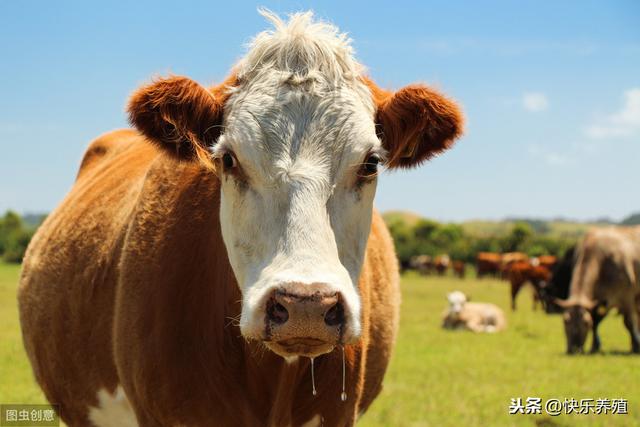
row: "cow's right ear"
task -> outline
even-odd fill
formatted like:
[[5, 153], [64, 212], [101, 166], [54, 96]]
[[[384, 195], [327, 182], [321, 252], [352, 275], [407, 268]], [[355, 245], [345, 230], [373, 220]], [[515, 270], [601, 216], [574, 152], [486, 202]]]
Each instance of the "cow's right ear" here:
[[212, 166], [209, 150], [221, 133], [224, 100], [216, 96], [216, 92], [208, 90], [187, 77], [174, 76], [161, 79], [140, 88], [130, 98], [127, 109], [130, 122], [151, 141], [172, 155], [185, 160], [199, 160], [207, 166]]
[[455, 102], [433, 89], [424, 85], [411, 85], [394, 92], [390, 92], [380, 88], [370, 79], [363, 77], [362, 81], [368, 86], [373, 98], [376, 108], [376, 120], [377, 132], [388, 154], [387, 167], [392, 168], [409, 168], [414, 167], [450, 148], [463, 131], [463, 116], [459, 107]]

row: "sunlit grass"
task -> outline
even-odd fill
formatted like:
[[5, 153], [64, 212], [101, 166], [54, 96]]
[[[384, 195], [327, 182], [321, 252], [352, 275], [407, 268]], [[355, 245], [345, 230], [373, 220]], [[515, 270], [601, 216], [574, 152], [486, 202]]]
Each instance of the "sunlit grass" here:
[[[640, 356], [629, 356], [630, 340], [619, 316], [612, 315], [603, 322], [600, 329], [604, 355], [567, 357], [564, 353], [565, 345], [561, 317], [532, 311], [529, 288], [518, 297], [518, 312], [511, 313], [509, 309], [508, 284], [502, 281], [431, 277], [427, 278], [411, 274], [403, 277], [402, 286], [403, 299], [401, 324], [398, 341], [383, 391], [359, 424], [366, 426], [552, 426], [557, 425], [640, 426]], [[440, 328], [440, 317], [446, 306], [445, 294], [455, 289], [462, 290], [476, 301], [493, 302], [504, 309], [509, 323], [506, 331], [492, 335], [445, 331]], [[543, 415], [507, 415], [511, 397], [572, 398], [626, 398], [629, 402], [629, 415], [567, 416], [550, 417]]]
[[[508, 309], [508, 283], [488, 279], [480, 281], [433, 277], [425, 278], [409, 273], [402, 281], [403, 304], [399, 338], [382, 393], [361, 421], [362, 426], [560, 426], [580, 425], [599, 426], [640, 426], [640, 357], [628, 355], [630, 343], [620, 317], [613, 315], [604, 321], [601, 327], [604, 355], [568, 357], [564, 354], [564, 339], [560, 317], [532, 311], [530, 292], [523, 292], [519, 299], [519, 310], [513, 314]], [[0, 264], [0, 403], [45, 403], [44, 397], [35, 383], [21, 340], [15, 295], [19, 272], [19, 266]], [[462, 290], [475, 300], [493, 302], [505, 309], [510, 324], [505, 332], [493, 335], [476, 335], [471, 333], [443, 331], [440, 327], [440, 316], [446, 305], [445, 294], [454, 289]], [[573, 416], [554, 417], [525, 415], [507, 415], [510, 398], [527, 396], [547, 398], [625, 398], [629, 400], [629, 415]]]

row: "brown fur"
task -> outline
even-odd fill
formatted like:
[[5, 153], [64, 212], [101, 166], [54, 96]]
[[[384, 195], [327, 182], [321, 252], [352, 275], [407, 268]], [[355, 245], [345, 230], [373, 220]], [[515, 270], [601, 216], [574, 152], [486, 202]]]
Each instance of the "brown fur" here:
[[510, 264], [506, 273], [509, 279], [511, 287], [511, 307], [514, 312], [516, 309], [516, 299], [519, 292], [524, 285], [528, 282], [533, 286], [533, 308], [536, 309], [538, 304], [541, 300], [541, 290], [543, 283], [548, 283], [552, 276], [551, 272], [547, 267], [540, 265], [535, 266], [527, 261], [515, 261]]
[[480, 278], [487, 274], [492, 275], [498, 275], [500, 271], [501, 267], [501, 255], [497, 253], [485, 252], [479, 252], [476, 257], [476, 270], [477, 278]]
[[455, 260], [453, 261], [452, 262], [452, 268], [454, 272], [454, 275], [461, 279], [464, 279], [466, 274], [466, 265], [464, 261], [459, 260]]
[[546, 268], [550, 271], [552, 271], [556, 265], [558, 261], [557, 257], [556, 256], [548, 255], [543, 255], [538, 257], [538, 261], [540, 266], [542, 266]]
[[197, 158], [206, 166], [212, 166], [207, 148], [212, 146], [221, 133], [224, 103], [228, 95], [224, 88], [228, 85], [236, 84], [236, 76], [231, 76], [222, 84], [207, 90], [189, 78], [177, 76], [159, 79], [152, 83], [137, 90], [129, 100], [128, 110], [131, 123], [146, 135], [149, 139], [178, 157], [185, 159]]
[[463, 116], [457, 104], [436, 91], [424, 85], [412, 85], [405, 87], [394, 93], [380, 88], [368, 78], [362, 80], [368, 85], [377, 106], [376, 122], [378, 126], [378, 132], [383, 143], [389, 154], [386, 165], [391, 168], [406, 168], [416, 166], [451, 147], [456, 139], [462, 135], [464, 121]]
[[[316, 384], [319, 394], [314, 398], [311, 393], [309, 362], [305, 358], [291, 365], [258, 344], [245, 342], [233, 320], [239, 316], [239, 292], [222, 243], [218, 221], [219, 183], [216, 177], [197, 163], [180, 163], [160, 153], [132, 131], [118, 131], [101, 137], [89, 148], [117, 143], [122, 146], [104, 154], [101, 162], [82, 172], [71, 193], [39, 230], [26, 257], [19, 298], [25, 344], [38, 382], [50, 402], [60, 404], [61, 417], [71, 426], [88, 425], [87, 407], [97, 405], [96, 394], [101, 387], [112, 391], [121, 383], [142, 425], [264, 425], [301, 424], [320, 413], [327, 425], [351, 425], [379, 393], [396, 332], [399, 301], [397, 263], [388, 231], [379, 215], [375, 214], [360, 285], [363, 308], [364, 332], [358, 344], [347, 347], [347, 402], [341, 403], [341, 358], [339, 350], [316, 359]], [[377, 315], [371, 319], [371, 307], [375, 305]]]

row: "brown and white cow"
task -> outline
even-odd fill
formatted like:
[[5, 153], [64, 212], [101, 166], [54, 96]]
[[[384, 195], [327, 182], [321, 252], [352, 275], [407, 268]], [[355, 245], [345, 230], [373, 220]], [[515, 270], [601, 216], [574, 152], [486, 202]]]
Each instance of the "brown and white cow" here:
[[640, 325], [639, 320], [640, 300], [640, 226], [635, 227], [612, 227], [591, 229], [576, 247], [575, 259], [568, 300], [556, 300], [557, 304], [564, 308], [564, 322], [568, 353], [582, 352], [590, 328], [593, 333], [591, 353], [599, 351], [601, 345], [597, 330], [598, 325], [611, 308], [617, 308], [623, 316], [625, 325], [631, 335], [631, 351], [640, 354]]
[[496, 304], [487, 303], [469, 302], [470, 299], [462, 291], [454, 291], [446, 295], [449, 305], [443, 314], [442, 328], [447, 329], [457, 329], [468, 330], [478, 333], [490, 333], [502, 331], [506, 328], [507, 324], [506, 318], [503, 311]]
[[310, 13], [292, 15], [287, 23], [264, 11], [275, 28], [258, 35], [228, 81], [208, 90], [184, 76], [161, 79], [136, 91], [127, 107], [136, 130], [120, 130], [101, 136], [88, 148], [73, 188], [36, 234], [26, 256], [19, 291], [19, 306], [25, 346], [37, 380], [49, 401], [60, 405], [61, 418], [71, 426], [285, 426], [312, 423], [330, 426], [352, 425], [378, 395], [396, 335], [399, 301], [398, 266], [391, 239], [379, 214], [372, 207], [380, 163], [392, 169], [413, 167], [449, 148], [462, 131], [462, 116], [454, 102], [424, 85], [410, 85], [394, 93], [381, 90], [363, 74], [346, 37], [329, 24], [314, 21]]
[[451, 261], [449, 255], [445, 254], [444, 254], [436, 256], [434, 262], [434, 268], [438, 275], [442, 276], [446, 274], [447, 269], [448, 270]]

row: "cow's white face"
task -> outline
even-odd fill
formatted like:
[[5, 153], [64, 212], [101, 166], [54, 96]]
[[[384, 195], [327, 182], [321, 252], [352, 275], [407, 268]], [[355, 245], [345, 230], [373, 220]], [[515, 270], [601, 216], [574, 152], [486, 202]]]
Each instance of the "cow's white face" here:
[[378, 166], [384, 160], [389, 168], [410, 168], [449, 148], [462, 131], [461, 112], [453, 102], [424, 85], [411, 85], [393, 93], [382, 90], [363, 75], [363, 68], [355, 61], [348, 39], [329, 24], [313, 21], [311, 13], [293, 14], [287, 23], [267, 13], [275, 29], [258, 35], [226, 84], [207, 90], [184, 76], [162, 79], [135, 92], [128, 105], [131, 121], [148, 139], [180, 159], [199, 160], [219, 176], [221, 188], [220, 224], [228, 255], [242, 294], [241, 333], [247, 338], [262, 340], [270, 349], [283, 356], [302, 355], [312, 357], [332, 350], [337, 344], [354, 342], [361, 334], [361, 306], [358, 283], [370, 229]]
[[446, 295], [449, 303], [449, 312], [455, 314], [459, 314], [462, 310], [467, 301], [467, 297], [463, 292], [459, 291], [454, 291]]
[[324, 292], [337, 293], [344, 306], [345, 330], [341, 331], [343, 340], [348, 342], [360, 334], [360, 304], [357, 285], [371, 224], [372, 205], [376, 187], [377, 165], [386, 155], [375, 132], [374, 109], [370, 93], [363, 83], [326, 92], [310, 91], [304, 87], [267, 81], [254, 84], [244, 93], [241, 88], [228, 100], [224, 126], [225, 130], [214, 150], [222, 185], [220, 220], [227, 252], [243, 295], [241, 330], [246, 337], [265, 339], [265, 308], [275, 291], [286, 288], [289, 284], [324, 284]]

